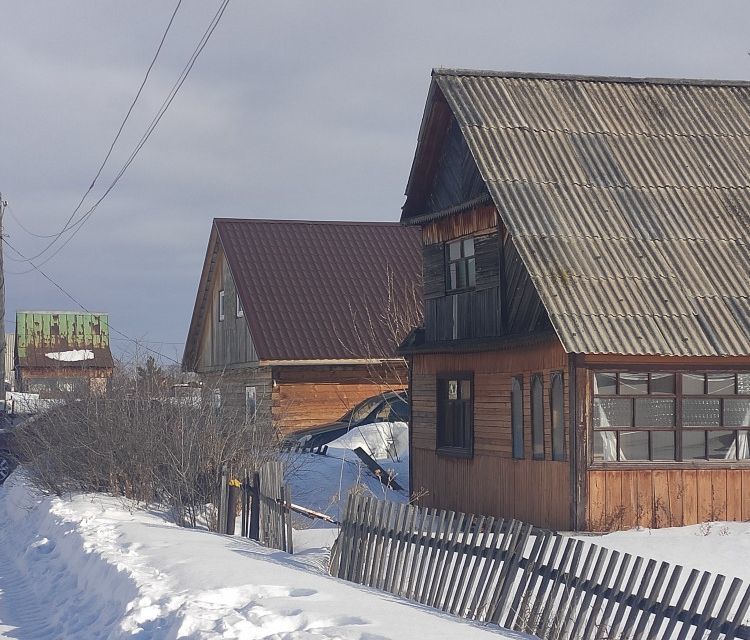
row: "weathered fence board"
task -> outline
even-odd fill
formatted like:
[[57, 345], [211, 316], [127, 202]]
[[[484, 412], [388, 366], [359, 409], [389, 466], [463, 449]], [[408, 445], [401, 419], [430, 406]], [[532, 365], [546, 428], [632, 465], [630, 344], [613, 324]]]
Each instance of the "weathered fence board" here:
[[331, 562], [331, 574], [350, 581], [378, 588], [467, 619], [498, 624], [548, 640], [603, 639], [636, 640], [658, 638], [711, 640], [740, 638], [750, 640], [750, 628], [742, 624], [750, 606], [750, 590], [737, 578], [727, 585], [726, 577], [693, 570], [685, 577], [682, 567], [613, 551], [588, 542], [537, 529], [517, 521], [478, 516], [381, 501], [361, 495], [350, 495]]

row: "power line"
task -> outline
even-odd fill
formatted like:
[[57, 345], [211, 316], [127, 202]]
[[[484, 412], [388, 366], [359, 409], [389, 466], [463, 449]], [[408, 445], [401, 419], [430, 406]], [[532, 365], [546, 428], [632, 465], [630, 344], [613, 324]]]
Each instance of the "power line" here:
[[[32, 263], [33, 269], [39, 272], [42, 276], [62, 293], [87, 313], [94, 313], [86, 307], [64, 288], [54, 280], [44, 271]], [[131, 342], [137, 346], [141, 346], [145, 350], [178, 364], [182, 364], [179, 361], [156, 350], [150, 348], [142, 344], [142, 342], [135, 339], [120, 331], [115, 327], [108, 323], [109, 329]], [[17, 249], [3, 236], [2, 240], [11, 250], [23, 258], [27, 257]]]
[[112, 153], [115, 146], [137, 102], [141, 95], [152, 70], [158, 58], [181, 4], [183, 0], [178, 0], [159, 42], [158, 46], [135, 95], [113, 139], [105, 156], [88, 188], [60, 231], [52, 234], [37, 234], [30, 231], [12, 214], [12, 216], [23, 230], [35, 237], [44, 238], [55, 238], [40, 252], [29, 259], [34, 260], [48, 250], [61, 236], [69, 227], [70, 223], [75, 216], [94, 187]]
[[190, 73], [197, 59], [207, 44], [218, 25], [229, 3], [229, 0], [222, 0], [222, 2], [180, 75], [165, 99], [156, 115], [125, 163], [101, 197], [74, 223], [68, 225], [66, 231], [72, 231], [63, 243], [42, 261], [37, 264], [31, 262], [51, 248], [51, 247], [64, 232], [62, 232], [39, 253], [31, 258], [26, 258], [25, 261], [31, 263], [32, 268], [16, 273], [21, 274], [29, 273], [38, 266], [42, 266], [51, 260], [67, 245], [94, 213], [101, 202], [105, 199], [115, 186], [148, 140], [173, 101]]

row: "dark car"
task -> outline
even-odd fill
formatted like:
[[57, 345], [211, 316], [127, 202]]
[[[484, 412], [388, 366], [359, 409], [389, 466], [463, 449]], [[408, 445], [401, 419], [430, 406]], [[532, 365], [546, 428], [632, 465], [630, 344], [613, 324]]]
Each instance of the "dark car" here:
[[301, 439], [309, 447], [317, 447], [329, 443], [343, 435], [353, 428], [379, 422], [407, 422], [409, 414], [408, 395], [404, 392], [388, 392], [365, 399], [335, 422], [319, 426], [307, 431]]

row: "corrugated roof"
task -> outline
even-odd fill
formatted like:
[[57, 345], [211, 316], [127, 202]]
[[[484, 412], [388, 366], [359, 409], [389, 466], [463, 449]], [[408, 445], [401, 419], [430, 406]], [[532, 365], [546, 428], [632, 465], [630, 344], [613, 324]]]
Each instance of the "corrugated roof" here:
[[[110, 349], [108, 315], [104, 313], [94, 313], [31, 311], [16, 312], [16, 338], [14, 347], [19, 368], [110, 368], [114, 366]], [[63, 352], [72, 350], [90, 350], [93, 357], [84, 360], [69, 362], [48, 357], [46, 354]]]
[[[368, 358], [396, 357], [395, 348], [404, 336], [393, 336], [384, 317], [388, 310], [413, 305], [421, 290], [421, 244], [419, 230], [394, 223], [296, 221], [240, 219], [215, 219], [214, 224], [241, 299], [250, 331], [259, 359], [292, 361], [307, 360], [350, 360]], [[389, 304], [389, 290], [396, 300]]]
[[515, 241], [565, 349], [569, 352], [680, 355], [750, 355], [750, 83], [729, 81], [611, 78], [439, 70], [432, 77], [457, 119], [491, 195]]

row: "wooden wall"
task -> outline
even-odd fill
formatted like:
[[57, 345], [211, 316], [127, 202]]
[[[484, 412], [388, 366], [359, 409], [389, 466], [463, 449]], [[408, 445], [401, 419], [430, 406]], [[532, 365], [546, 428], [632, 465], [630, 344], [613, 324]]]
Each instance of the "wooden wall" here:
[[[423, 505], [476, 513], [519, 518], [539, 526], [564, 530], [570, 528], [571, 475], [569, 461], [552, 461], [551, 424], [549, 407], [550, 373], [563, 370], [565, 387], [565, 417], [567, 450], [568, 401], [567, 356], [556, 338], [543, 343], [529, 344], [502, 351], [454, 354], [422, 354], [413, 356], [411, 395], [412, 407], [412, 467], [411, 490], [418, 493], [427, 492], [420, 500]], [[436, 373], [453, 371], [474, 371], [474, 456], [469, 459], [448, 457], [436, 452]], [[545, 386], [545, 460], [531, 460], [530, 380], [533, 373], [543, 373]], [[513, 460], [511, 446], [510, 395], [511, 378], [516, 375], [524, 375], [525, 460]]]
[[285, 434], [304, 430], [308, 428], [335, 421], [364, 399], [385, 392], [406, 389], [406, 365], [399, 365], [395, 371], [390, 367], [375, 375], [366, 365], [352, 367], [276, 367], [273, 374], [277, 384], [273, 390], [272, 413], [274, 424]]
[[[209, 303], [199, 347], [199, 355], [196, 371], [203, 372], [222, 370], [226, 367], [254, 363], [258, 360], [245, 317], [236, 318], [236, 287], [224, 257], [223, 251], [220, 246], [213, 279], [210, 284]], [[222, 322], [218, 320], [218, 293], [222, 288], [225, 292], [225, 318]]]
[[656, 528], [688, 525], [720, 520], [750, 520], [750, 469], [677, 469], [610, 470], [589, 470], [588, 475], [588, 528], [599, 532], [638, 526]]

